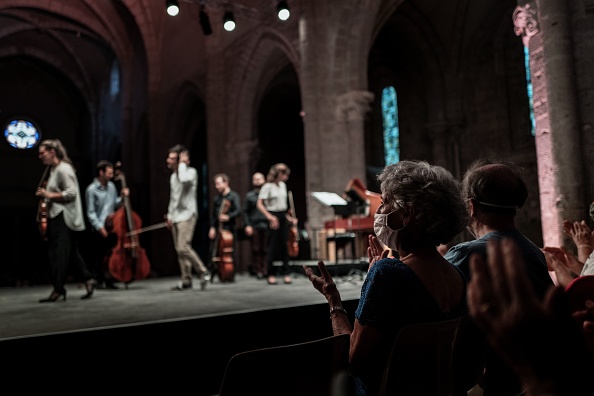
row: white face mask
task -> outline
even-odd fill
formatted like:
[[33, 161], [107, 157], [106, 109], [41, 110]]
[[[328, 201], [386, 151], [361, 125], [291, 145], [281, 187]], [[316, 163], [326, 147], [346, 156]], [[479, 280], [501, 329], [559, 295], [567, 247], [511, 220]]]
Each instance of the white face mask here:
[[397, 245], [396, 244], [397, 239], [398, 231], [402, 230], [405, 226], [399, 229], [395, 230], [391, 229], [388, 225], [388, 216], [395, 212], [396, 210], [385, 214], [381, 214], [377, 213], [374, 216], [374, 232], [379, 241], [386, 246], [392, 249], [396, 249]]

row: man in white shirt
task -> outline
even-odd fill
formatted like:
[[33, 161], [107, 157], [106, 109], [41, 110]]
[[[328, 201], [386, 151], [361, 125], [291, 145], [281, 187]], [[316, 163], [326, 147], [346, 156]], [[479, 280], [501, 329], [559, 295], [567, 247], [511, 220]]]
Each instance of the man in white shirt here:
[[190, 162], [189, 151], [182, 145], [178, 144], [168, 150], [167, 166], [172, 172], [170, 179], [170, 198], [166, 218], [167, 226], [172, 232], [173, 240], [178, 259], [181, 275], [181, 280], [172, 290], [182, 291], [192, 289], [192, 267], [197, 273], [200, 280], [201, 289], [205, 289], [210, 276], [204, 264], [192, 246], [192, 241], [198, 216], [197, 203], [197, 196], [198, 174], [196, 169], [189, 166]]

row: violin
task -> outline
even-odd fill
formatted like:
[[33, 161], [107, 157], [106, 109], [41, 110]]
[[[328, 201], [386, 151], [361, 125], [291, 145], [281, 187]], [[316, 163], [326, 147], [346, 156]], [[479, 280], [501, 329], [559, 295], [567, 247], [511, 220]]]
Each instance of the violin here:
[[[288, 239], [287, 244], [288, 242], [288, 253], [289, 257], [297, 257], [299, 254], [299, 234], [297, 225], [291, 224], [289, 230]], [[295, 212], [293, 199], [292, 192], [288, 191], [289, 202], [291, 213], [295, 217]]]
[[[219, 221], [217, 235], [215, 239], [211, 261], [218, 274], [220, 282], [233, 281], [234, 277], [233, 246], [233, 241], [234, 237], [232, 232], [223, 228], [223, 223]], [[218, 216], [227, 213], [231, 205], [230, 201], [223, 198], [219, 209]]]
[[[39, 201], [37, 214], [36, 218], [40, 234], [44, 240], [47, 240], [47, 234], [46, 236], [47, 228], [48, 213], [47, 208], [47, 202], [45, 198], [41, 197]], [[47, 184], [47, 176], [51, 165], [46, 166], [46, 167], [39, 184], [37, 188], [45, 188]]]
[[[136, 229], [142, 226], [140, 217], [132, 210], [128, 196], [123, 196], [124, 205], [108, 216], [106, 220], [106, 228], [118, 236], [117, 244], [113, 247], [109, 259], [109, 270], [113, 277], [119, 281], [123, 282], [127, 285], [135, 280], [145, 279], [150, 272], [150, 264], [145, 251], [140, 245], [138, 234], [129, 235]], [[121, 163], [117, 162], [114, 168], [115, 172], [115, 180], [120, 180], [123, 188], [127, 188], [125, 176], [121, 170]]]

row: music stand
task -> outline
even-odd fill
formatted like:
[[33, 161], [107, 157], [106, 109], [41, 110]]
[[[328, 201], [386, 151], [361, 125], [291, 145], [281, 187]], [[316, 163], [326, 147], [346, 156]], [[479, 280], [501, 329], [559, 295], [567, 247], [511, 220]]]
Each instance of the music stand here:
[[334, 242], [335, 265], [339, 265], [338, 248], [338, 243], [341, 241], [350, 241], [352, 252], [352, 260], [355, 260], [356, 252], [356, 236], [351, 229], [344, 233], [338, 234], [336, 230], [336, 221], [338, 217], [347, 218], [353, 214], [353, 206], [347, 201], [335, 193], [325, 192], [311, 192], [313, 197], [325, 206], [330, 207], [334, 210], [334, 232], [332, 237], [326, 235], [326, 246], [328, 246], [328, 242]]

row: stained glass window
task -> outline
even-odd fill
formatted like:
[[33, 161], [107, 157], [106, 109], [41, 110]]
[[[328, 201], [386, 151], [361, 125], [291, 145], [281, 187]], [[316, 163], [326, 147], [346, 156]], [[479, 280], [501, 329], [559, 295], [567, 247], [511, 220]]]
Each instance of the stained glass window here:
[[398, 112], [397, 97], [395, 89], [393, 86], [388, 86], [383, 89], [381, 102], [383, 123], [384, 152], [385, 154], [385, 166], [399, 162], [400, 155], [399, 146], [399, 129]]
[[16, 119], [9, 122], [4, 129], [4, 134], [7, 142], [12, 146], [19, 149], [28, 149], [33, 147], [40, 141], [40, 134], [37, 128], [32, 122], [22, 119]]
[[527, 91], [528, 95], [530, 112], [531, 128], [531, 132], [532, 136], [535, 136], [535, 132], [536, 130], [535, 125], [535, 121], [533, 101], [533, 89], [529, 64], [529, 50], [527, 46], [524, 46], [524, 55], [526, 75], [527, 87]]
[[120, 86], [120, 79], [119, 64], [116, 59], [112, 65], [110, 76], [110, 95], [113, 97], [119, 94]]

